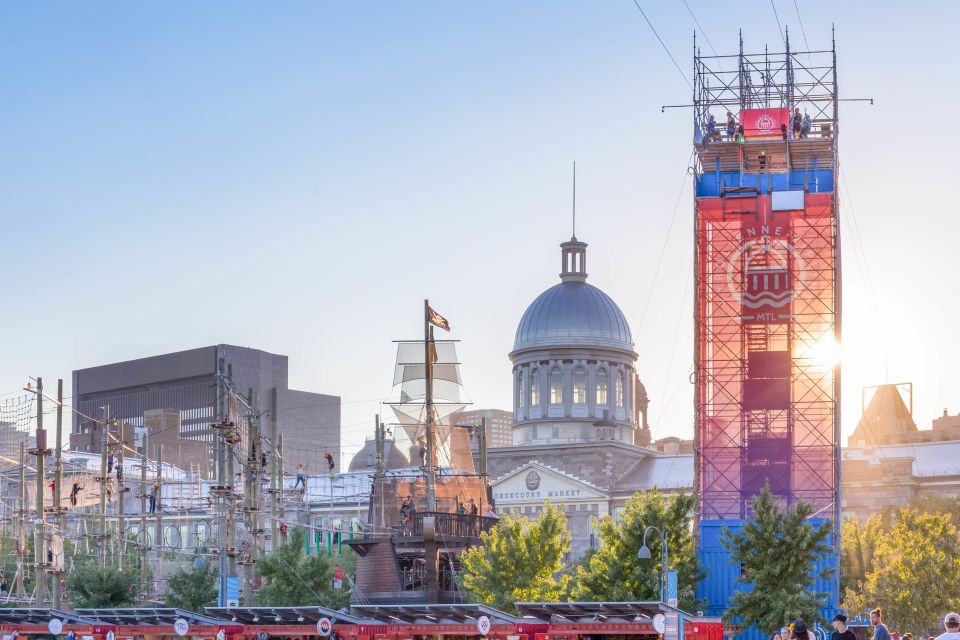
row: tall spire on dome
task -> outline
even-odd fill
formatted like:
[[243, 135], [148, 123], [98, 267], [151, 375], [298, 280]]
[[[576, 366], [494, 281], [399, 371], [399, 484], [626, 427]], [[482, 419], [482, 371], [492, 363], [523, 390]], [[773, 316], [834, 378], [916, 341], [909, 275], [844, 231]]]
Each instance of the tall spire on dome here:
[[574, 160], [573, 168], [572, 211], [572, 236], [570, 240], [561, 244], [562, 254], [562, 268], [560, 276], [563, 282], [571, 281], [580, 282], [585, 282], [587, 278], [585, 255], [587, 244], [577, 240], [576, 235], [576, 163]]

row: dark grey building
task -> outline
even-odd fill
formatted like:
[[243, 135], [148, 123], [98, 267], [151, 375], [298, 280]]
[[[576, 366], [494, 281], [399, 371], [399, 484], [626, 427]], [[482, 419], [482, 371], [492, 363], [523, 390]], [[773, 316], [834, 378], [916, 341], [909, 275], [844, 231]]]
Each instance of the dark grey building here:
[[144, 413], [153, 410], [177, 410], [180, 415], [180, 437], [191, 440], [213, 441], [209, 424], [216, 419], [216, 379], [218, 362], [223, 359], [225, 372], [238, 392], [246, 396], [249, 389], [256, 391], [260, 410], [267, 412], [263, 419], [264, 434], [269, 436], [273, 419], [284, 438], [284, 457], [292, 467], [301, 460], [312, 474], [327, 471], [322, 453], [329, 450], [338, 462], [340, 458], [340, 397], [289, 389], [288, 383], [288, 357], [254, 349], [222, 344], [207, 347], [87, 368], [73, 371], [74, 418], [73, 433], [81, 433], [84, 420], [80, 414], [97, 417], [101, 416], [101, 407], [109, 405], [112, 416], [135, 427], [144, 427]]

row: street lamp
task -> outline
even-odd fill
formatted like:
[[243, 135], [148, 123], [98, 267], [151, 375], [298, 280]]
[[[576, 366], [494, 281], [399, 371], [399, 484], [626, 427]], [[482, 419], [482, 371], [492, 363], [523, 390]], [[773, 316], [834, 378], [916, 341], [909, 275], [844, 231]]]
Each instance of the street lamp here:
[[666, 603], [666, 587], [668, 564], [667, 535], [661, 528], [651, 525], [644, 530], [642, 545], [638, 551], [637, 555], [640, 560], [649, 560], [652, 556], [651, 552], [647, 544], [647, 536], [652, 529], [658, 532], [661, 538], [661, 591], [660, 596], [661, 602]]

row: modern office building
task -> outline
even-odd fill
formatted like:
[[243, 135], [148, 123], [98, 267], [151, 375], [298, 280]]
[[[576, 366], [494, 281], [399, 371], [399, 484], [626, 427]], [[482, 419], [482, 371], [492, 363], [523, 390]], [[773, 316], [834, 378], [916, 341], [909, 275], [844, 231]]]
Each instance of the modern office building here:
[[[475, 410], [462, 411], [456, 419], [456, 425], [477, 428], [484, 423], [488, 448], [512, 446], [513, 442], [513, 412], [496, 409], [479, 409]], [[471, 447], [477, 447], [477, 441], [476, 437], [471, 437]]]
[[[264, 434], [268, 438], [275, 423], [277, 433], [284, 436], [284, 458], [294, 464], [302, 461], [311, 473], [327, 470], [322, 454], [329, 450], [337, 461], [340, 457], [340, 397], [290, 389], [288, 385], [288, 357], [255, 349], [222, 344], [76, 370], [72, 377], [76, 411], [73, 420], [73, 433], [78, 434], [89, 430], [82, 415], [99, 417], [108, 405], [111, 416], [134, 427], [146, 427], [145, 416], [156, 415], [157, 410], [171, 410], [179, 413], [179, 435], [181, 439], [204, 442], [212, 442], [211, 423], [216, 420], [218, 363], [234, 391], [246, 398], [251, 389], [256, 393]], [[246, 419], [246, 410], [241, 408], [237, 417], [242, 421]]]

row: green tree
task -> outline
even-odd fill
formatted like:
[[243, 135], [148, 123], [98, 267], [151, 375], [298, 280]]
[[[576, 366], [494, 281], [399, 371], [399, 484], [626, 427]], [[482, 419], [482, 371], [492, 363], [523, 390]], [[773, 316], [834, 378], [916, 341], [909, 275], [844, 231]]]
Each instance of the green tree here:
[[216, 602], [218, 591], [217, 584], [219, 573], [211, 564], [205, 563], [202, 568], [179, 569], [168, 578], [165, 599], [166, 606], [199, 613], [203, 613], [206, 606], [213, 606]]
[[786, 509], [780, 505], [766, 486], [752, 502], [754, 517], [744, 523], [739, 534], [726, 529], [721, 542], [731, 553], [730, 563], [741, 565], [740, 586], [723, 617], [727, 624], [755, 625], [767, 634], [797, 617], [802, 617], [811, 623], [822, 620], [818, 610], [827, 603], [828, 593], [813, 591], [814, 577], [829, 578], [830, 572], [826, 569], [817, 574], [812, 571], [813, 564], [822, 556], [833, 551], [829, 543], [832, 529], [830, 521], [815, 527], [808, 519], [812, 514], [812, 506], [802, 502]]
[[873, 565], [873, 555], [879, 540], [884, 533], [883, 520], [879, 514], [874, 514], [864, 524], [856, 517], [845, 520], [841, 526], [841, 592], [845, 593], [849, 588], [855, 592], [861, 592], [867, 576]]
[[132, 605], [135, 601], [135, 590], [138, 574], [132, 570], [122, 571], [115, 567], [100, 567], [92, 563], [88, 563], [71, 572], [67, 579], [67, 588], [74, 606], [78, 608], [114, 608]]
[[577, 569], [571, 597], [583, 601], [660, 600], [661, 538], [653, 530], [646, 541], [652, 556], [650, 560], [640, 560], [637, 555], [641, 546], [645, 527], [653, 525], [666, 532], [670, 568], [678, 573], [679, 607], [694, 612], [702, 605], [695, 597], [695, 586], [703, 576], [694, 548], [692, 530], [695, 496], [682, 494], [666, 497], [657, 489], [636, 493], [628, 500], [618, 522], [606, 516], [595, 523], [601, 545]]
[[349, 604], [350, 593], [346, 586], [342, 589], [333, 589], [331, 584], [334, 576], [334, 567], [341, 562], [335, 558], [345, 558], [349, 556], [307, 555], [305, 551], [306, 533], [304, 528], [298, 527], [290, 531], [286, 542], [270, 554], [256, 562], [258, 572], [265, 582], [258, 595], [258, 603], [262, 606], [280, 606], [321, 605], [336, 610]]
[[565, 592], [570, 576], [564, 573], [564, 557], [570, 549], [570, 538], [567, 528], [567, 520], [562, 510], [547, 502], [538, 518], [533, 521], [504, 515], [496, 527], [480, 535], [484, 544], [470, 548], [460, 556], [464, 569], [462, 583], [472, 599], [505, 611], [514, 611], [514, 603], [520, 601], [558, 601]]
[[960, 574], [960, 553], [957, 530], [951, 523], [951, 514], [922, 513], [916, 509], [902, 508], [890, 531], [880, 538], [873, 556], [873, 567], [866, 577], [865, 591], [870, 600], [883, 608], [885, 620], [896, 627], [924, 635], [937, 626], [937, 620], [945, 611], [960, 609], [960, 592], [952, 587]]

